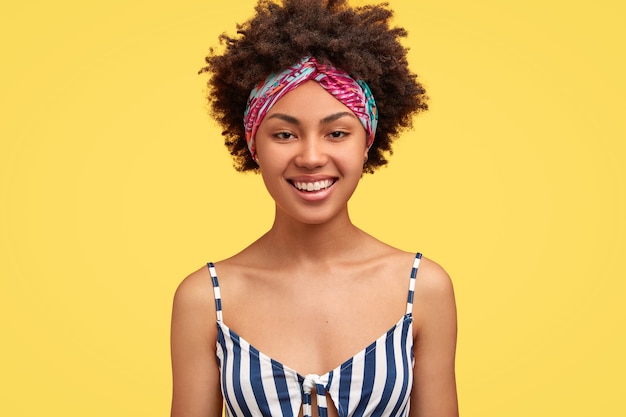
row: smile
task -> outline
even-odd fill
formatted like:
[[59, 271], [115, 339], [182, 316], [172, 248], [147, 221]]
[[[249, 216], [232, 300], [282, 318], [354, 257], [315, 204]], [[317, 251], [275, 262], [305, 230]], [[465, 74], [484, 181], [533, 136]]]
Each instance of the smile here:
[[326, 179], [312, 182], [296, 181], [291, 181], [292, 185], [297, 189], [301, 191], [310, 192], [314, 192], [326, 189], [333, 185], [337, 179]]

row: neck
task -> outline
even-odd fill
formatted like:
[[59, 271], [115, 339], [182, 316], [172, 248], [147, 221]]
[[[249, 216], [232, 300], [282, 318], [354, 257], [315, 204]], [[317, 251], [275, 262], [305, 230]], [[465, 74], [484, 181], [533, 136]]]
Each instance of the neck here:
[[322, 224], [304, 224], [286, 216], [282, 216], [277, 212], [272, 228], [262, 238], [271, 254], [281, 258], [300, 263], [317, 263], [331, 262], [335, 259], [345, 257], [356, 250], [358, 243], [364, 239], [365, 233], [353, 225], [347, 213]]

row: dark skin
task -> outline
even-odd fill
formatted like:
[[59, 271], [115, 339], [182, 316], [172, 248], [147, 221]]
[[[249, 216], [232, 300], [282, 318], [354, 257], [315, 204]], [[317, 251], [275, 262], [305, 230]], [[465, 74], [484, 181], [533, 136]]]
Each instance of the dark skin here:
[[[276, 204], [274, 223], [267, 233], [239, 253], [216, 264], [223, 301], [224, 323], [261, 351], [302, 374], [323, 374], [339, 365], [389, 330], [405, 313], [408, 279], [415, 254], [393, 248], [362, 231], [351, 222], [348, 211], [348, 202], [361, 177], [366, 153], [364, 128], [348, 109], [311, 80], [287, 94], [274, 105], [260, 126], [256, 138], [258, 161], [265, 185]], [[411, 393], [411, 416], [458, 417], [454, 364], [456, 337], [456, 313], [452, 284], [446, 272], [435, 263], [423, 257], [416, 280], [413, 314], [414, 383]], [[210, 276], [205, 266], [186, 278], [176, 292], [172, 321], [172, 355], [174, 382], [172, 417], [221, 416], [222, 400], [216, 354], [215, 306]], [[314, 192], [303, 192], [293, 186], [293, 178], [304, 182], [333, 177], [333, 186]], [[337, 416], [334, 404], [329, 397], [329, 416]], [[348, 113], [325, 123], [331, 115]], [[290, 117], [272, 117], [273, 113]]]
[[[220, 126], [237, 170], [259, 172], [276, 205], [274, 224], [267, 233], [235, 256], [216, 263], [223, 299], [224, 323], [264, 353], [301, 373], [323, 374], [355, 354], [396, 324], [405, 312], [409, 272], [415, 255], [386, 245], [353, 225], [348, 214], [348, 202], [363, 173], [371, 173], [386, 164], [394, 139], [412, 124], [413, 116], [427, 108], [425, 91], [408, 67], [405, 48], [399, 41], [408, 34], [402, 29], [391, 27], [392, 12], [384, 5], [353, 8], [344, 0], [260, 0], [251, 19], [238, 27], [237, 36], [221, 35], [224, 49], [211, 51], [201, 72], [210, 73], [207, 97], [214, 117]], [[456, 337], [456, 313], [452, 285], [446, 272], [437, 264], [423, 257], [416, 283], [412, 330], [415, 361], [411, 416], [458, 417], [454, 368]], [[176, 292], [172, 319], [173, 417], [221, 416], [223, 400], [219, 386], [219, 371], [215, 352], [217, 333], [213, 292], [208, 271], [205, 266], [185, 279]], [[365, 147], [365, 132], [355, 118], [333, 116], [351, 111], [314, 85], [304, 84], [278, 101], [261, 124], [256, 140], [258, 161], [251, 158], [245, 141], [242, 118], [250, 91], [267, 76], [292, 65], [305, 56], [313, 56], [367, 82], [375, 97], [380, 119], [375, 140], [368, 153]], [[294, 190], [293, 180], [305, 181], [332, 181], [332, 187], [315, 195]], [[328, 400], [330, 417], [336, 415], [333, 402]]]

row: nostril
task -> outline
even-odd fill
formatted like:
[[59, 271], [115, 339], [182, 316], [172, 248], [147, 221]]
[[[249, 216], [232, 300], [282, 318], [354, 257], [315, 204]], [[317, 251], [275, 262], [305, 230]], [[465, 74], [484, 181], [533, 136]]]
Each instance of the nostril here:
[[296, 157], [295, 161], [296, 165], [303, 167], [309, 168], [313, 168], [321, 166], [327, 163], [327, 156], [323, 151], [317, 150], [308, 149], [303, 151]]

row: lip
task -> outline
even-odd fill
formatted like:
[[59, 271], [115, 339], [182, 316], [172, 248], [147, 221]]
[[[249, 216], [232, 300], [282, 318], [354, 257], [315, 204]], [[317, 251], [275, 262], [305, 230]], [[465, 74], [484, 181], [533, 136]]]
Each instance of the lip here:
[[308, 182], [312, 182], [326, 180], [336, 180], [338, 176], [328, 175], [324, 175], [319, 174], [315, 175], [303, 175], [293, 176], [287, 177], [287, 180], [291, 182], [295, 181]]
[[[338, 180], [338, 177], [325, 175], [308, 175], [306, 176], [299, 176], [289, 177], [287, 181], [298, 196], [305, 201], [312, 202], [321, 201], [327, 198], [332, 192]], [[295, 187], [294, 182], [313, 182], [324, 181], [326, 180], [330, 180], [334, 182], [327, 188], [316, 191], [302, 191]]]

